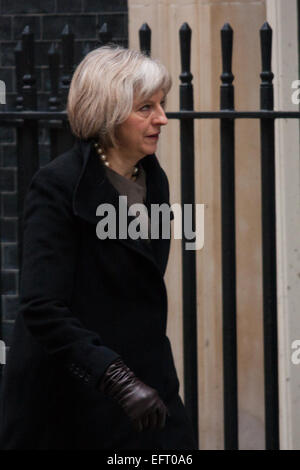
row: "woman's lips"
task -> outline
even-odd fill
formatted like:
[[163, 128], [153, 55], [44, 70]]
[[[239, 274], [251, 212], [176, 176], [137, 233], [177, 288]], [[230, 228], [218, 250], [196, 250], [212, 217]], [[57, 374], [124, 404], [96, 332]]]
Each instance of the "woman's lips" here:
[[153, 141], [157, 141], [159, 138], [159, 134], [155, 134], [155, 135], [146, 136], [147, 138], [153, 140]]

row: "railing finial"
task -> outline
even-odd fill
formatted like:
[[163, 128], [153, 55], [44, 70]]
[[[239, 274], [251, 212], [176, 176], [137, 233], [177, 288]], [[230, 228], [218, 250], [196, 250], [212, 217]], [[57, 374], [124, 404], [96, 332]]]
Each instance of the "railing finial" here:
[[271, 69], [272, 45], [272, 29], [266, 21], [260, 29], [261, 50], [262, 64], [262, 71], [260, 75], [261, 79], [261, 105], [261, 109], [267, 110], [271, 110], [274, 108], [273, 87], [272, 83], [274, 76]]
[[179, 77], [182, 84], [190, 84], [193, 78], [193, 76], [190, 70], [191, 56], [191, 37], [192, 33], [191, 29], [186, 21], [181, 27], [179, 31], [180, 44], [181, 62], [181, 66], [182, 70]]
[[23, 62], [23, 74], [24, 72], [22, 83], [23, 109], [30, 109], [34, 110], [37, 106], [36, 79], [34, 74], [35, 72], [34, 49], [34, 35], [29, 26], [30, 25], [26, 25], [22, 33], [22, 40]]
[[140, 51], [146, 55], [149, 56], [151, 55], [151, 30], [148, 24], [144, 23], [139, 30]]
[[233, 39], [233, 30], [229, 23], [225, 23], [221, 30], [221, 38], [222, 58], [222, 62], [221, 87], [221, 109], [234, 109], [234, 89], [232, 83], [234, 79], [234, 76], [232, 72], [232, 61]]
[[61, 34], [63, 35], [67, 35], [71, 34], [71, 29], [69, 25], [70, 24], [65, 24], [64, 28], [63, 29]]
[[104, 23], [101, 27], [98, 33], [99, 38], [99, 42], [101, 46], [105, 45], [111, 42], [112, 42], [112, 33], [107, 23]]
[[184, 23], [181, 27], [179, 31], [180, 46], [181, 58], [181, 73], [179, 77], [181, 82], [180, 87], [180, 110], [192, 110], [194, 105], [193, 102], [193, 87], [192, 83], [193, 76], [190, 69], [191, 57], [191, 37], [192, 33], [191, 29], [187, 23]]
[[23, 110], [23, 104], [22, 87], [23, 83], [24, 67], [24, 58], [22, 45], [22, 41], [20, 40], [19, 40], [14, 50], [15, 58], [15, 67], [16, 81], [17, 97], [15, 102], [16, 106], [16, 109], [20, 111]]
[[62, 96], [65, 103], [66, 103], [67, 99], [68, 92], [72, 77], [74, 62], [74, 35], [71, 30], [70, 26], [66, 23], [61, 34], [62, 50], [62, 57], [63, 71], [61, 79]]
[[49, 108], [51, 111], [55, 111], [59, 109], [60, 102], [59, 93], [59, 69], [60, 61], [59, 54], [56, 42], [52, 42], [48, 52], [49, 71], [51, 88], [51, 93], [48, 102]]
[[92, 50], [91, 47], [90, 43], [88, 42], [86, 43], [85, 43], [82, 49], [82, 53], [83, 57], [84, 57]]

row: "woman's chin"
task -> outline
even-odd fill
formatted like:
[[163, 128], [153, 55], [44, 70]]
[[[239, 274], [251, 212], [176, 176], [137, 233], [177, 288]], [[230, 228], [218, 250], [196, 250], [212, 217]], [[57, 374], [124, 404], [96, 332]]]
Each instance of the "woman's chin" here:
[[147, 148], [145, 145], [145, 149], [146, 153], [144, 154], [151, 154], [155, 153], [157, 148], [157, 144], [155, 143], [156, 144], [147, 145]]

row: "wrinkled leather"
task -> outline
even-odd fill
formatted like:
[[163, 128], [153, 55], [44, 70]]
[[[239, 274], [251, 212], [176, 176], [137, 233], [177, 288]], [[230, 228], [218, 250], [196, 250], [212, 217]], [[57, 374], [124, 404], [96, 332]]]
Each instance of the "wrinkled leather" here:
[[169, 413], [167, 408], [159, 396], [156, 390], [148, 386], [137, 378], [134, 374], [125, 364], [121, 359], [117, 359], [106, 370], [100, 384], [100, 390], [106, 395], [116, 400], [122, 408], [131, 421], [135, 429], [140, 432], [145, 429], [161, 429], [165, 426], [166, 416]]

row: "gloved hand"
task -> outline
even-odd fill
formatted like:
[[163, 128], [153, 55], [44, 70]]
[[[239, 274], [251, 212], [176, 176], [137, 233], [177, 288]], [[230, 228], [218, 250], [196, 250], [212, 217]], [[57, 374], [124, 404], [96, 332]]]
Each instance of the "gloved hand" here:
[[116, 400], [123, 409], [126, 414], [132, 422], [135, 429], [140, 432], [145, 429], [161, 429], [165, 426], [166, 416], [168, 409], [160, 398], [156, 390], [148, 386], [138, 379], [130, 369], [125, 364], [120, 357], [110, 365], [105, 372], [100, 383], [100, 390], [106, 395]]

